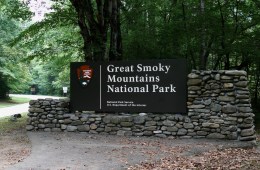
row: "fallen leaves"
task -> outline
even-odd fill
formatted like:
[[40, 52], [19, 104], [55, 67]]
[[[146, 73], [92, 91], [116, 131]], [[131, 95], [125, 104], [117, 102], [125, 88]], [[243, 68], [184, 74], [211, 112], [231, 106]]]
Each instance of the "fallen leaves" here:
[[172, 148], [171, 150], [172, 154], [171, 155], [160, 160], [156, 162], [142, 162], [141, 164], [129, 167], [128, 170], [150, 170], [154, 169], [159, 170], [172, 169], [181, 170], [196, 169], [200, 170], [207, 169], [220, 170], [224, 169], [235, 170], [240, 169], [244, 170], [248, 169], [253, 170], [260, 170], [260, 153], [257, 148], [249, 149], [235, 148], [231, 148], [220, 150], [216, 149], [200, 154], [202, 155], [185, 156], [177, 154], [179, 149]]
[[30, 155], [31, 149], [31, 145], [29, 140], [27, 136], [23, 130], [16, 130], [18, 131], [13, 131], [7, 134], [8, 133], [6, 133], [1, 136], [0, 145], [0, 165], [1, 165], [0, 169], [6, 169], [7, 166], [12, 165], [16, 163], [20, 162], [29, 155]]

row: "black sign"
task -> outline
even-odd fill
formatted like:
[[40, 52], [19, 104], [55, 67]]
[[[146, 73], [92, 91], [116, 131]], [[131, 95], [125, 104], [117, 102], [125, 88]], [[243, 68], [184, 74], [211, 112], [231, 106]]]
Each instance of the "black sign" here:
[[112, 111], [121, 112], [125, 111], [138, 112], [165, 112], [186, 113], [186, 101], [187, 97], [186, 78], [186, 60], [151, 60], [149, 61], [122, 61], [98, 63], [84, 63], [86, 62], [71, 63], [71, 109], [81, 111], [85, 110], [102, 111]]

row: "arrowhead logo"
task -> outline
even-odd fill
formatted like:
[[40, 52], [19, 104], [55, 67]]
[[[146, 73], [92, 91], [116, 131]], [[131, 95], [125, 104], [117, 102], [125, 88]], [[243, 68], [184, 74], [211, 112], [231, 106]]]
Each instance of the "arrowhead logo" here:
[[91, 79], [93, 75], [93, 69], [88, 65], [83, 65], [78, 68], [77, 69], [77, 76], [79, 81], [82, 86], [82, 87], [86, 87], [90, 82]]

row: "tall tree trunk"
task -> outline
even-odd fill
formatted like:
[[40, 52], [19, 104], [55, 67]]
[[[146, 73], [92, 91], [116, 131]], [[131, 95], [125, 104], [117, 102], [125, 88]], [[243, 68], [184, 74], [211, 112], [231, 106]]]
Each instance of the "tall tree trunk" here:
[[201, 70], [205, 70], [206, 68], [207, 59], [206, 52], [207, 54], [206, 45], [206, 30], [204, 21], [205, 13], [205, 2], [204, 0], [200, 0], [200, 12], [202, 19], [203, 17], [203, 22], [201, 24], [201, 37], [200, 54], [200, 68]]
[[[190, 38], [191, 40], [190, 35], [188, 31], [187, 24], [187, 20], [185, 6], [184, 2], [182, 2], [182, 13], [183, 25], [185, 33], [185, 40], [187, 44], [186, 47], [186, 53], [185, 55], [188, 60], [188, 58], [192, 59], [190, 61], [191, 65], [191, 69], [197, 69], [196, 61], [195, 60], [194, 56], [194, 52], [191, 47]], [[175, 0], [174, 3], [177, 3]]]
[[223, 52], [222, 53], [225, 58], [224, 61], [224, 69], [229, 70], [230, 68], [230, 51], [229, 53], [226, 43], [226, 41], [225, 36], [226, 38], [225, 29], [225, 21], [226, 23], [222, 9], [221, 2], [218, 0], [218, 4], [220, 13], [221, 21], [221, 47]]
[[122, 58], [122, 39], [121, 35], [120, 18], [119, 14], [120, 12], [120, 0], [112, 0], [112, 12], [110, 26], [111, 24], [111, 31], [110, 44], [109, 59], [112, 60], [121, 60]]
[[[121, 1], [119, 0], [70, 0], [72, 4], [75, 8], [78, 15], [78, 24], [80, 28], [80, 32], [83, 38], [84, 43], [83, 50], [85, 56], [85, 60], [102, 61], [106, 59], [106, 52], [109, 51], [109, 56], [113, 60], [117, 60], [121, 58], [122, 52], [122, 43], [119, 17], [120, 13], [119, 9]], [[109, 30], [111, 30], [110, 39], [108, 42], [107, 35]], [[93, 7], [93, 3], [96, 3], [96, 8]], [[107, 48], [110, 41], [110, 44], [109, 50]]]

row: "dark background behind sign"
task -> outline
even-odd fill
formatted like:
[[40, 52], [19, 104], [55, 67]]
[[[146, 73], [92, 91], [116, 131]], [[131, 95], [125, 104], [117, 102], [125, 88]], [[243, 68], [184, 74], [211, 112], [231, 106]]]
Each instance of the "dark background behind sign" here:
[[[186, 60], [151, 60], [149, 61], [120, 61], [104, 63], [71, 63], [71, 108], [73, 111], [78, 110], [112, 111], [120, 112], [124, 111], [135, 112], [165, 112], [186, 113], [187, 88], [186, 85]], [[108, 78], [108, 75], [116, 75], [116, 77], [145, 76], [146, 74], [149, 76], [160, 76], [160, 82], [144, 82], [142, 83], [138, 82], [124, 83], [126, 82], [117, 83], [107, 82]], [[81, 65], [90, 65], [93, 69], [93, 76], [90, 83], [87, 87], [82, 87], [78, 81], [76, 71]], [[149, 87], [149, 93], [138, 93], [118, 92], [120, 93], [107, 92], [107, 85], [112, 85], [116, 86], [127, 85], [127, 87], [144, 87], [147, 83]], [[137, 64], [141, 64], [147, 66], [158, 66], [160, 62], [163, 65], [171, 65], [170, 71], [166, 74], [163, 72], [136, 72]], [[129, 66], [134, 65], [134, 72], [117, 72], [111, 73], [107, 72], [107, 66], [111, 64], [115, 66]], [[156, 84], [162, 87], [166, 87], [172, 84], [176, 87], [176, 92], [169, 93], [152, 93], [152, 84]], [[100, 81], [100, 65], [101, 67], [101, 84]]]

